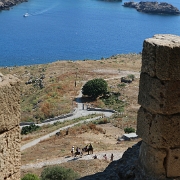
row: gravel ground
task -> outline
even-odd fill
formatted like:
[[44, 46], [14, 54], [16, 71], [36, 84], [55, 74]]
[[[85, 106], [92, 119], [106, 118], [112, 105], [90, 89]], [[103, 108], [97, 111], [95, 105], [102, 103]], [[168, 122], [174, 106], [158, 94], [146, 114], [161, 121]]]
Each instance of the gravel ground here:
[[[44, 161], [40, 162], [32, 163], [21, 166], [21, 169], [25, 169], [38, 168], [42, 168], [43, 166], [52, 165], [60, 164], [66, 162], [72, 161], [87, 160], [93, 159], [93, 156], [96, 154], [98, 159], [104, 159], [103, 155], [104, 157], [105, 153], [107, 157], [107, 161], [110, 161], [111, 154], [112, 152], [114, 156], [113, 160], [117, 160], [121, 158], [124, 152], [121, 152], [114, 150], [110, 151], [103, 151], [95, 153], [95, 154], [88, 155], [86, 154], [81, 157], [82, 156], [75, 157], [69, 156], [65, 157], [61, 157], [54, 159]], [[38, 159], [37, 160], [38, 162]]]

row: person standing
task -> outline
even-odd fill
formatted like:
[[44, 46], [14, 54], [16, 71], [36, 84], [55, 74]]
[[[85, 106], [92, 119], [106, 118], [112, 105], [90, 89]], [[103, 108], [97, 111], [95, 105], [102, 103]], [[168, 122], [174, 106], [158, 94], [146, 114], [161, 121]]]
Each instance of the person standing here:
[[72, 148], [71, 153], [73, 157], [74, 154], [74, 146], [72, 146]]
[[111, 159], [110, 157], [111, 161], [113, 161], [113, 159], [114, 155], [112, 153], [111, 155]]

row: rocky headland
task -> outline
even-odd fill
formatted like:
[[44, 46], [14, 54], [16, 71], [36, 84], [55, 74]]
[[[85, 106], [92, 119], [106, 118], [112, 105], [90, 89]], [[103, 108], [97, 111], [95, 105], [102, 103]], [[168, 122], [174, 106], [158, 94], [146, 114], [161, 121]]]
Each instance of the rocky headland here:
[[179, 9], [175, 7], [170, 4], [163, 2], [162, 3], [154, 2], [125, 2], [123, 6], [126, 7], [135, 8], [137, 11], [147, 13], [156, 14], [160, 14], [175, 15], [179, 15], [180, 13]]
[[0, 0], [0, 10], [8, 10], [13, 6], [14, 6], [23, 2], [27, 2], [27, 0]]

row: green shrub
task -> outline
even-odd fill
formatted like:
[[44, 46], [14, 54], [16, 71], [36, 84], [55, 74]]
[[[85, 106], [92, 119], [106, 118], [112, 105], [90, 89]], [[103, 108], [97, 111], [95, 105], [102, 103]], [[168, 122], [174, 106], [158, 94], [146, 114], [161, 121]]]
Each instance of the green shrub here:
[[104, 79], [100, 78], [98, 79], [94, 79], [90, 80], [87, 82], [85, 84], [82, 89], [82, 93], [83, 95], [87, 95], [91, 97], [96, 99], [98, 96], [103, 95], [107, 93], [107, 89], [108, 85], [106, 81]]
[[54, 166], [52, 167], [48, 167], [43, 170], [41, 174], [41, 180], [74, 180], [79, 178], [79, 175], [72, 170], [73, 169], [69, 169], [59, 166]]
[[110, 120], [104, 119], [100, 119], [102, 120], [97, 120], [92, 123], [96, 124], [106, 124], [110, 122]]
[[130, 73], [127, 77], [130, 79], [132, 79], [132, 82], [135, 78], [135, 75], [131, 74]]
[[135, 131], [135, 129], [131, 127], [126, 127], [125, 129], [124, 127], [124, 132], [127, 133], [134, 133]]
[[40, 127], [34, 124], [30, 124], [32, 125], [22, 127], [21, 134], [22, 135], [24, 135], [25, 133], [25, 135], [34, 131], [35, 131], [40, 128]]
[[118, 88], [122, 88], [126, 86], [126, 84], [124, 83], [119, 84], [117, 86]]
[[28, 173], [29, 174], [27, 174], [20, 180], [40, 180], [37, 175]]

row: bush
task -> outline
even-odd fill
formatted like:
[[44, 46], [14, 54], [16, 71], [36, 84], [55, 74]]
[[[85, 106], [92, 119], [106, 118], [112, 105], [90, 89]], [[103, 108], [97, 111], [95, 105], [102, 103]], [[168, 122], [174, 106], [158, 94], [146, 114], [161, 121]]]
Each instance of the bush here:
[[29, 174], [27, 174], [20, 180], [40, 180], [37, 175], [28, 173]]
[[131, 74], [129, 74], [128, 77], [130, 80], [131, 78], [133, 82], [135, 78], [135, 75]]
[[134, 133], [135, 131], [135, 129], [131, 127], [126, 127], [125, 129], [124, 127], [124, 132], [127, 133]]
[[83, 95], [87, 95], [91, 97], [96, 99], [98, 96], [106, 94], [107, 90], [107, 86], [108, 86], [106, 81], [105, 80], [100, 78], [101, 79], [94, 79], [89, 81], [84, 85], [82, 89], [82, 93]]
[[31, 126], [26, 126], [22, 127], [21, 134], [22, 135], [24, 135], [25, 133], [25, 135], [34, 131], [35, 131], [40, 128], [40, 127], [34, 124], [29, 125]]
[[79, 175], [72, 170], [73, 169], [69, 169], [59, 166], [54, 166], [52, 167], [48, 167], [43, 170], [41, 174], [41, 180], [74, 180], [79, 178]]

